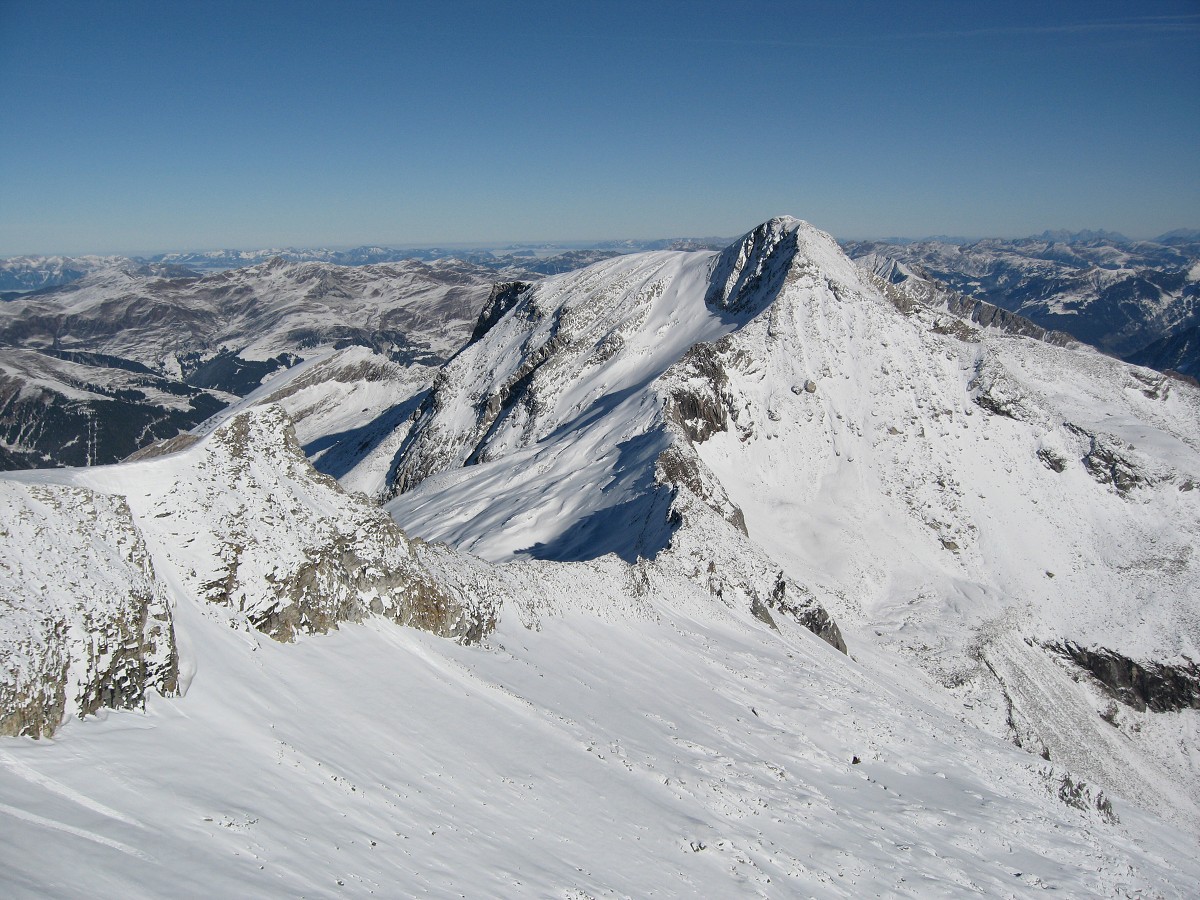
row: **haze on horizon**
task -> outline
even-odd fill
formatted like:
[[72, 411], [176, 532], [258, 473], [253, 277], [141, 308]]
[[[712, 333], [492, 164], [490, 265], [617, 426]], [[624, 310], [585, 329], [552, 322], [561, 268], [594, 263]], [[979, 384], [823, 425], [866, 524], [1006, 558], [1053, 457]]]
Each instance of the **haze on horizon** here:
[[9, 125], [0, 148], [0, 254], [139, 253], [222, 247], [491, 244], [737, 234], [776, 213], [795, 214], [842, 238], [944, 234], [1013, 237], [1059, 228], [1116, 230], [1134, 238], [1200, 225], [1200, 8], [1194, 1], [1017, 3], [987, 9], [931, 0], [898, 8], [890, 4], [683, 2], [590, 4], [454, 2], [417, 8], [391, 3], [213, 3], [187, 9], [173, 4], [0, 1], [0, 101]]

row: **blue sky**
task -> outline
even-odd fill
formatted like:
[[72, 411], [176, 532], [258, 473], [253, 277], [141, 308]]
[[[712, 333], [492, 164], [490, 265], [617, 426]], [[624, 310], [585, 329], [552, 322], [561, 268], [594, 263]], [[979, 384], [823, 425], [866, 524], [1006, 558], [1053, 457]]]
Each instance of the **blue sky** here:
[[0, 255], [303, 245], [416, 244], [737, 234], [775, 213], [795, 214], [841, 237], [944, 234], [1017, 236], [1052, 228], [1105, 227], [1141, 237], [1200, 222], [1200, 2], [895, 3], [792, 2], [329, 2], [0, 2]]

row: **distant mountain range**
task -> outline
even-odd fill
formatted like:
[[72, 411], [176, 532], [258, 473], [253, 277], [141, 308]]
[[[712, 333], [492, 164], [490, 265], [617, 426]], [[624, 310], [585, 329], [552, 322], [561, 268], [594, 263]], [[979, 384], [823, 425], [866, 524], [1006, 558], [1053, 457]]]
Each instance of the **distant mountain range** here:
[[571, 270], [618, 254], [651, 250], [710, 250], [726, 246], [726, 238], [679, 238], [675, 239], [609, 241], [575, 245], [568, 243], [514, 244], [496, 248], [394, 248], [366, 246], [340, 250], [321, 248], [272, 248], [245, 250], [223, 249], [200, 251], [169, 252], [146, 257], [104, 256], [25, 256], [0, 259], [0, 299], [13, 299], [4, 295], [61, 286], [80, 279], [93, 272], [114, 266], [147, 266], [160, 272], [166, 267], [175, 267], [180, 275], [186, 270], [199, 274], [258, 265], [277, 258], [290, 262], [322, 262], [340, 266], [364, 266], [416, 260], [430, 262], [438, 260], [453, 259], [495, 270], [519, 269], [525, 272], [547, 275]]
[[[377, 357], [359, 361], [395, 390], [388, 403], [382, 390], [362, 399], [379, 421], [353, 439], [384, 450], [402, 405], [422, 390], [411, 374], [447, 360], [466, 340], [495, 284], [530, 283], [632, 252], [700, 251], [723, 245], [719, 238], [612, 241], [585, 248], [551, 243], [486, 250], [357, 248], [352, 250], [294, 249], [161, 254], [144, 260], [115, 257], [22, 257], [0, 261], [0, 284], [10, 288], [0, 306], [0, 464], [6, 468], [116, 462], [147, 444], [190, 429], [291, 366], [357, 345]], [[1057, 333], [1142, 365], [1193, 377], [1200, 375], [1200, 232], [1177, 230], [1152, 241], [1132, 241], [1107, 231], [1051, 232], [1021, 240], [853, 242], [842, 245], [870, 273], [964, 315], [995, 324], [1012, 315], [1029, 324], [1011, 327]], [[317, 423], [328, 421], [332, 396], [326, 387], [319, 402], [311, 389], [290, 400], [304, 440], [324, 440], [321, 464], [342, 478], [361, 464], [344, 441], [327, 442]], [[382, 475], [364, 472], [362, 488], [377, 491]], [[344, 384], [355, 379], [342, 375], [330, 383]], [[327, 367], [349, 366], [348, 357]]]
[[1200, 323], [1200, 232], [1179, 230], [1150, 241], [1132, 241], [1108, 231], [1046, 232], [1041, 236], [1017, 240], [988, 239], [959, 244], [934, 240], [900, 243], [876, 241], [850, 242], [843, 246], [853, 258], [891, 259], [906, 266], [906, 270], [922, 278], [936, 280], [956, 292], [1019, 314], [1045, 328], [1065, 332], [1106, 352], [1132, 361], [1153, 360], [1154, 367], [1194, 376], [1200, 374], [1196, 341], [1174, 340]]
[[[289, 262], [277, 257], [258, 265], [200, 275], [172, 264], [112, 263], [66, 285], [35, 291], [0, 306], [0, 466], [7, 468], [114, 463], [152, 442], [191, 429], [285, 369], [357, 346], [368, 349], [374, 360], [359, 366], [356, 375], [331, 376], [333, 383], [392, 378], [394, 371], [440, 364], [465, 342], [497, 275], [495, 270], [454, 260], [419, 261], [349, 267], [317, 262]], [[359, 403], [386, 408], [404, 398], [377, 392]]]

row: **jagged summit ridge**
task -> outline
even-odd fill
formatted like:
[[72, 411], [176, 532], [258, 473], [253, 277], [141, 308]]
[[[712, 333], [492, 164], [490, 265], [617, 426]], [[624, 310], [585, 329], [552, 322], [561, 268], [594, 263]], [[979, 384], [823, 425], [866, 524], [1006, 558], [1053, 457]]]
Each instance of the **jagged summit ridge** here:
[[751, 319], [773, 302], [789, 275], [794, 276], [797, 270], [818, 271], [845, 284], [853, 284], [857, 279], [851, 267], [847, 267], [845, 257], [833, 238], [805, 221], [789, 216], [777, 216], [756, 227], [721, 252], [715, 259], [709, 276], [710, 287], [704, 301], [712, 308]]

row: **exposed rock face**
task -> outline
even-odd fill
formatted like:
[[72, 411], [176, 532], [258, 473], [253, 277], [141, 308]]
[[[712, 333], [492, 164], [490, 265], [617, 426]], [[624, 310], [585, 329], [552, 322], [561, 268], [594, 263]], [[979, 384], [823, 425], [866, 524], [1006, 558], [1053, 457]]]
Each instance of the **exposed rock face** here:
[[710, 277], [710, 287], [704, 301], [711, 308], [732, 313], [758, 313], [773, 301], [789, 272], [796, 255], [798, 240], [793, 218], [777, 217], [767, 221], [727, 248], [716, 258]]
[[976, 364], [974, 374], [968, 385], [974, 403], [989, 413], [1018, 421], [1034, 422], [1046, 417], [1025, 390], [1011, 378], [999, 361], [991, 357], [983, 357]]
[[[495, 611], [441, 582], [418, 558], [417, 549], [382, 509], [361, 496], [346, 494], [333, 479], [317, 472], [304, 457], [287, 416], [275, 405], [239, 413], [189, 454], [172, 459], [176, 473], [169, 487], [133, 499], [148, 540], [176, 570], [179, 579], [205, 601], [225, 607], [275, 639], [288, 642], [301, 632], [321, 633], [374, 613], [448, 637], [478, 641], [494, 624]], [[210, 553], [187, 552], [188, 544], [213, 547]]]
[[517, 303], [521, 294], [532, 285], [528, 282], [514, 281], [496, 283], [482, 309], [470, 339], [469, 343], [474, 343], [482, 336]]
[[1122, 496], [1126, 495], [1134, 488], [1147, 483], [1149, 479], [1129, 455], [1128, 450], [1121, 441], [1110, 436], [1093, 433], [1070, 423], [1065, 423], [1066, 429], [1086, 441], [1086, 448], [1081, 460], [1085, 469], [1100, 484], [1111, 485]]
[[668, 421], [675, 423], [692, 443], [701, 443], [713, 434], [727, 430], [729, 426], [730, 410], [734, 401], [728, 390], [728, 381], [721, 360], [722, 353], [728, 350], [728, 339], [709, 344], [699, 344], [690, 349], [672, 370], [677, 384], [670, 393], [666, 412]]
[[1175, 665], [1170, 664], [1138, 662], [1113, 651], [1102, 648], [1085, 648], [1071, 642], [1047, 645], [1047, 649], [1066, 657], [1095, 677], [1108, 693], [1122, 702], [1139, 710], [1149, 709], [1155, 712], [1168, 712], [1183, 709], [1200, 709], [1200, 668], [1194, 661]]
[[0, 735], [51, 736], [66, 716], [91, 714], [101, 708], [141, 708], [150, 689], [169, 696], [177, 691], [178, 663], [170, 612], [163, 587], [156, 578], [146, 546], [124, 500], [76, 487], [0, 482], [0, 659]]

